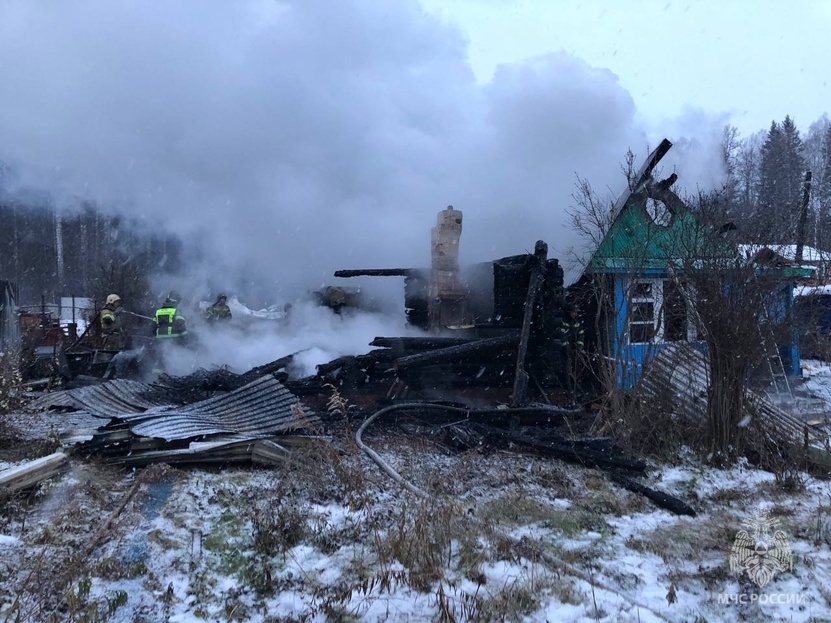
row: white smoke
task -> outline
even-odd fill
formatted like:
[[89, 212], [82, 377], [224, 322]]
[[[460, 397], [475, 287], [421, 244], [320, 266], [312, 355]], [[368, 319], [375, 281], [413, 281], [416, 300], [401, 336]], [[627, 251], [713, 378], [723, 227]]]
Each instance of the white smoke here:
[[[461, 243], [462, 264], [531, 251], [537, 238], [548, 241], [551, 255], [567, 261], [571, 247], [581, 242], [568, 223], [576, 173], [590, 180], [599, 192], [621, 187], [620, 161], [630, 147], [642, 158], [664, 133], [649, 134], [638, 120], [633, 100], [612, 73], [563, 52], [500, 67], [489, 84], [477, 84], [466, 58], [466, 41], [458, 29], [426, 13], [415, 0], [378, 3], [367, 0], [276, 0], [83, 1], [68, 3], [9, 0], [0, 8], [0, 85], [0, 160], [12, 165], [24, 185], [48, 189], [58, 205], [77, 205], [77, 197], [94, 200], [107, 209], [139, 219], [145, 226], [180, 235], [185, 244], [184, 280], [156, 282], [159, 291], [176, 288], [193, 301], [242, 282], [262, 300], [279, 303], [296, 299], [302, 291], [338, 281], [331, 276], [337, 268], [416, 267], [429, 265], [429, 233], [437, 212], [450, 203], [466, 214]], [[273, 352], [278, 355], [301, 346], [288, 340]], [[374, 284], [400, 293], [400, 280]], [[348, 283], [367, 287], [369, 279]]]
[[369, 350], [369, 343], [377, 336], [419, 335], [423, 333], [406, 326], [403, 313], [397, 318], [391, 315], [351, 309], [339, 314], [310, 302], [294, 304], [288, 316], [276, 319], [274, 313], [253, 314], [239, 313], [243, 308], [239, 305], [232, 306], [236, 313], [231, 320], [206, 323], [194, 312], [187, 315], [189, 345], [182, 347], [165, 344], [164, 369], [169, 373], [182, 376], [189, 374], [200, 368], [215, 369], [223, 366], [233, 372], [243, 373], [255, 367], [288, 355], [294, 355], [288, 370], [293, 378], [315, 374], [316, 366], [341, 356], [362, 353]]

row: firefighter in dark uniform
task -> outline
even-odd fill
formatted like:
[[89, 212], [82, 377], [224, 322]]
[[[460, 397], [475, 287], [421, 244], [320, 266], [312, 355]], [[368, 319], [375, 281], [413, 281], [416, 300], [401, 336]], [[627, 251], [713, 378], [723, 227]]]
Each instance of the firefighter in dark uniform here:
[[169, 347], [175, 344], [182, 346], [186, 344], [188, 334], [185, 317], [179, 312], [180, 296], [177, 291], [171, 291], [167, 298], [155, 312], [153, 322], [153, 334], [155, 338], [154, 358], [155, 362], [153, 372], [158, 374], [164, 372], [164, 363], [165, 353]]
[[103, 350], [121, 350], [125, 348], [127, 344], [126, 334], [123, 328], [120, 317], [121, 307], [122, 306], [121, 299], [117, 294], [111, 294], [107, 296], [106, 303], [101, 310], [99, 318], [101, 327], [101, 341]]
[[221, 320], [229, 320], [233, 317], [231, 311], [227, 303], [227, 297], [224, 293], [220, 293], [217, 297], [216, 301], [206, 310], [206, 319], [210, 322]]

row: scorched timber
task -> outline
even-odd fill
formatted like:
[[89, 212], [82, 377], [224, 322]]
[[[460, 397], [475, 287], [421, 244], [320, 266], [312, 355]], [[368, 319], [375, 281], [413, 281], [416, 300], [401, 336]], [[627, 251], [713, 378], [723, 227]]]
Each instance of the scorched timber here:
[[422, 274], [423, 270], [408, 268], [396, 268], [394, 269], [365, 269], [341, 270], [335, 271], [334, 276], [341, 278], [348, 278], [364, 276], [400, 276], [407, 277]]
[[397, 350], [424, 350], [439, 349], [468, 344], [477, 340], [477, 338], [435, 337], [376, 337], [370, 344], [370, 346], [390, 348]]
[[[542, 440], [520, 433], [481, 423], [470, 422], [465, 424], [482, 435], [483, 443], [494, 447], [520, 449], [530, 453], [558, 458], [565, 461], [589, 467], [595, 467], [603, 469], [616, 469], [642, 473], [646, 471], [646, 462], [635, 460], [615, 455], [604, 440], [598, 440], [592, 443], [585, 440], [576, 443], [562, 437], [546, 440]], [[506, 410], [506, 415], [510, 414], [511, 410]]]
[[396, 369], [401, 370], [440, 363], [457, 361], [484, 352], [515, 346], [519, 340], [518, 334], [512, 333], [498, 337], [481, 339], [465, 344], [432, 350], [427, 352], [410, 355], [395, 360]]
[[531, 331], [532, 322], [535, 314], [535, 309], [544, 281], [548, 247], [543, 241], [538, 241], [535, 246], [534, 260], [527, 293], [517, 355], [511, 407], [524, 406], [527, 400], [527, 388], [529, 377], [526, 367], [526, 361]]
[[667, 493], [647, 487], [630, 479], [623, 475], [615, 472], [611, 472], [610, 477], [616, 484], [628, 490], [645, 496], [658, 506], [675, 514], [695, 517], [696, 513], [694, 509], [681, 500]]

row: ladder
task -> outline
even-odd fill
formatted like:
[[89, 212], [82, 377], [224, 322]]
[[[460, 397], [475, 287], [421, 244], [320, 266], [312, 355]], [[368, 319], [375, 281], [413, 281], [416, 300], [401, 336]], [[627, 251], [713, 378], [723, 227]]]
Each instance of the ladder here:
[[[771, 383], [777, 395], [786, 394], [793, 399], [793, 393], [779, 348], [776, 342], [772, 324], [767, 306], [764, 306], [765, 312], [765, 317], [759, 324], [759, 331], [761, 343], [771, 379]], [[779, 378], [784, 385], [784, 392], [780, 388], [777, 378]]]

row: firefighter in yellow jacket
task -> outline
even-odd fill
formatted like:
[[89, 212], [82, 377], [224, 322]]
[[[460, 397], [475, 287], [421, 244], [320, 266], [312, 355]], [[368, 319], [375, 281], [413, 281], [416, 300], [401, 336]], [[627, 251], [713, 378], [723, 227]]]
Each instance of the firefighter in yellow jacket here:
[[186, 321], [184, 316], [179, 311], [180, 295], [175, 291], [171, 291], [169, 295], [162, 305], [155, 313], [153, 324], [154, 337], [158, 340], [173, 340], [182, 341], [187, 335]]

